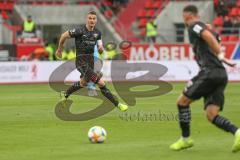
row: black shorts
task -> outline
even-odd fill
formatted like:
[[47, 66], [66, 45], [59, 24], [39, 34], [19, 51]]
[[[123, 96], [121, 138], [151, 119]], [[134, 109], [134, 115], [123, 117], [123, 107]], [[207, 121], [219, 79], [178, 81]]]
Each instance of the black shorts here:
[[204, 99], [204, 108], [205, 110], [208, 105], [213, 104], [219, 106], [221, 111], [223, 109], [224, 101], [224, 91], [228, 81], [227, 74], [225, 70], [226, 69], [218, 68], [214, 68], [216, 69], [201, 70], [198, 74], [198, 75], [194, 77], [191, 81], [189, 81], [183, 92], [184, 95], [189, 98], [193, 100], [196, 100], [201, 98], [202, 96]]
[[82, 64], [84, 63], [78, 63], [80, 62], [76, 61], [76, 66], [77, 70], [81, 73], [80, 78], [85, 80], [87, 82], [91, 81], [95, 83], [99, 83], [98, 82], [102, 76], [102, 74], [98, 72], [95, 72], [94, 69], [94, 64], [86, 63]]

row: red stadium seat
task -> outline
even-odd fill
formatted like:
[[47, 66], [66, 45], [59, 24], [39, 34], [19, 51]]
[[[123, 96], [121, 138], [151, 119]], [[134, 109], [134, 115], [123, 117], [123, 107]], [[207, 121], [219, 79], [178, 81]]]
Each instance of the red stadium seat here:
[[221, 38], [221, 42], [227, 42], [228, 40], [228, 36], [226, 36], [222, 35]]
[[110, 0], [103, 0], [102, 3], [104, 6], [108, 6], [109, 7], [113, 6], [113, 2]]
[[0, 2], [0, 10], [13, 10], [14, 4], [15, 3], [6, 2], [8, 3]]
[[139, 28], [146, 27], [147, 21], [149, 21], [145, 18], [141, 18], [143, 19], [140, 19], [138, 26]]
[[110, 10], [106, 10], [104, 13], [105, 17], [109, 19], [112, 18], [113, 14], [112, 10], [108, 9]]
[[221, 16], [217, 17], [216, 17], [213, 22], [214, 25], [217, 26], [222, 26], [223, 24], [223, 20]]
[[238, 8], [232, 8], [230, 12], [230, 16], [238, 16]]
[[147, 14], [147, 11], [144, 9], [143, 9], [139, 11], [137, 15], [137, 18], [145, 18]]
[[7, 12], [3, 10], [1, 14], [3, 19], [5, 20], [9, 19], [8, 13]]
[[235, 42], [239, 41], [239, 37], [235, 35], [230, 35], [229, 38], [230, 43], [231, 42]]
[[154, 9], [160, 9], [162, 5], [162, 2], [160, 1], [156, 1], [154, 4]]
[[147, 13], [147, 17], [151, 18], [155, 16], [155, 10], [149, 10]]
[[216, 8], [219, 4], [219, 0], [214, 0], [214, 7]]
[[148, 0], [145, 4], [145, 8], [148, 9], [154, 9], [154, 3], [150, 0]]

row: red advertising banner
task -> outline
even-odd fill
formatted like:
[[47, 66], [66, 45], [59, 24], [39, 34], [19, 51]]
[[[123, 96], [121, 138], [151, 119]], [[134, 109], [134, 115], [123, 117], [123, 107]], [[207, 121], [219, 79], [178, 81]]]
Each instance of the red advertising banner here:
[[[128, 49], [123, 51], [123, 52], [128, 60], [137, 61], [150, 61], [169, 60], [193, 60], [194, 58], [194, 54], [192, 49], [190, 45], [188, 44], [157, 44], [153, 45], [145, 44], [134, 44]], [[227, 43], [222, 45], [222, 49], [225, 53], [226, 58], [233, 58], [237, 51], [238, 46], [239, 45], [230, 43]]]

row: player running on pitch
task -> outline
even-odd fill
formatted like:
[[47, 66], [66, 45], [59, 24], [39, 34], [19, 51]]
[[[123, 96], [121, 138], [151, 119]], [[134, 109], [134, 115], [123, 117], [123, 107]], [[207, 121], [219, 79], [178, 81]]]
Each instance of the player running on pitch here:
[[175, 150], [180, 150], [188, 148], [193, 146], [193, 141], [190, 137], [190, 128], [191, 114], [189, 105], [194, 101], [202, 97], [204, 98], [204, 108], [206, 111], [206, 115], [209, 121], [210, 122], [219, 128], [220, 128], [235, 135], [235, 141], [232, 150], [234, 152], [240, 151], [240, 129], [218, 113], [223, 109], [224, 101], [224, 90], [227, 84], [228, 79], [227, 74], [224, 67], [222, 63], [223, 62], [231, 66], [235, 66], [229, 60], [225, 58], [223, 53], [221, 53], [220, 48], [220, 44], [216, 38], [216, 34], [211, 31], [208, 26], [203, 23], [199, 21], [198, 11], [195, 5], [189, 5], [184, 8], [183, 12], [183, 16], [184, 22], [188, 28], [190, 43], [192, 44], [196, 60], [200, 68], [200, 72], [189, 82], [183, 93], [179, 98], [177, 102], [179, 115], [179, 120], [180, 126], [182, 133], [182, 137], [176, 142], [170, 146], [170, 149]]
[[61, 58], [62, 54], [62, 52], [65, 40], [69, 38], [75, 38], [75, 42], [77, 54], [76, 59], [76, 66], [77, 70], [81, 73], [80, 81], [75, 83], [66, 91], [64, 95], [66, 99], [74, 92], [86, 86], [87, 82], [91, 81], [98, 85], [100, 89], [102, 94], [108, 99], [117, 107], [122, 111], [126, 111], [128, 108], [128, 106], [120, 103], [114, 97], [110, 91], [106, 86], [104, 80], [100, 77], [102, 77], [101, 74], [94, 72], [94, 47], [97, 43], [99, 54], [103, 53], [103, 45], [102, 40], [101, 33], [95, 26], [97, 22], [97, 18], [96, 13], [95, 11], [90, 11], [87, 15], [86, 20], [86, 24], [81, 26], [81, 27], [71, 30], [67, 31], [61, 35], [58, 48], [56, 52], [56, 55]]

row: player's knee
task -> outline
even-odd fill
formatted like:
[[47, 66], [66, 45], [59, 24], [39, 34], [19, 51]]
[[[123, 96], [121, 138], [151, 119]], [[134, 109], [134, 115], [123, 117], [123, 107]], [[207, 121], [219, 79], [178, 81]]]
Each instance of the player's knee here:
[[83, 87], [87, 85], [86, 81], [82, 79], [81, 81], [80, 79], [80, 86]]
[[177, 100], [177, 105], [182, 106], [188, 106], [191, 102], [191, 100], [190, 99], [183, 95], [181, 95]]
[[210, 112], [207, 112], [206, 116], [209, 122], [212, 122], [215, 117], [217, 114], [214, 114]]
[[206, 110], [206, 116], [209, 122], [212, 122], [215, 117], [219, 114], [219, 108], [215, 106], [208, 106]]
[[101, 79], [98, 81], [98, 85], [100, 88], [105, 86], [105, 82]]

